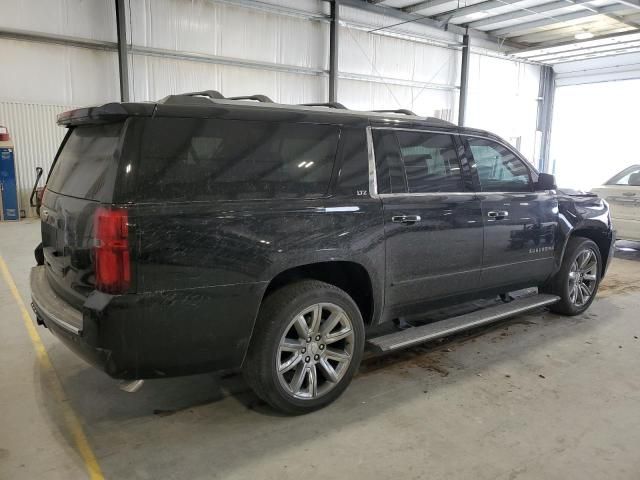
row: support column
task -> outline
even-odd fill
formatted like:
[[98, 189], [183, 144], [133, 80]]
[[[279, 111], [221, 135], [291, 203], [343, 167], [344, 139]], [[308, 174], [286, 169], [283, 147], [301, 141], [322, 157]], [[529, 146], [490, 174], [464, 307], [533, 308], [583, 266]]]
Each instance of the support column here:
[[460, 86], [459, 99], [459, 103], [458, 126], [465, 126], [465, 119], [468, 90], [469, 73], [470, 53], [470, 38], [467, 32], [463, 37], [462, 57]]
[[540, 171], [550, 173], [550, 164], [549, 160], [551, 131], [555, 90], [555, 74], [551, 66], [542, 66], [540, 76], [537, 118], [537, 129], [540, 143], [538, 161], [538, 166]]
[[126, 102], [130, 101], [127, 48], [126, 25], [126, 19], [125, 0], [115, 0], [116, 14], [118, 62], [119, 62], [119, 78], [121, 101]]
[[339, 29], [339, 11], [340, 5], [339, 0], [333, 0], [330, 5], [331, 5], [330, 41], [329, 52], [329, 102], [337, 102], [338, 75]]

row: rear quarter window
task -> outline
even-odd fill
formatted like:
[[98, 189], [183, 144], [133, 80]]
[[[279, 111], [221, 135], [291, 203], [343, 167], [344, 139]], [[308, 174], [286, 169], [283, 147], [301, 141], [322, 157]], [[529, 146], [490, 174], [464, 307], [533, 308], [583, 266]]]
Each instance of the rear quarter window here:
[[60, 194], [97, 201], [108, 202], [112, 200], [116, 179], [121, 146], [121, 139], [124, 123], [74, 127], [65, 142], [53, 166], [47, 182], [47, 189]]
[[338, 126], [325, 125], [210, 119], [158, 118], [139, 120], [140, 146], [132, 167], [135, 180], [133, 195], [138, 202], [171, 201], [194, 201], [321, 197], [327, 193], [333, 169], [339, 134]]

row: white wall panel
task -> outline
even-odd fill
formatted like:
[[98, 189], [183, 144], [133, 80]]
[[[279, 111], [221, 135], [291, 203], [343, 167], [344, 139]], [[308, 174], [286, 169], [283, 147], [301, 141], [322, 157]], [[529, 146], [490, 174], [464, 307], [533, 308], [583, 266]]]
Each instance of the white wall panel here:
[[68, 105], [88, 105], [119, 100], [117, 56], [112, 52], [82, 48], [12, 40], [0, 39], [0, 51], [2, 55], [3, 73], [0, 77], [0, 100]]
[[520, 151], [530, 160], [534, 161], [535, 151], [538, 85], [540, 73], [539, 66], [476, 54], [472, 54], [469, 73], [469, 93], [466, 116], [468, 126], [489, 130], [509, 140], [521, 137]]
[[[448, 119], [453, 119], [458, 93], [455, 87], [459, 84], [460, 52], [454, 49], [437, 46], [411, 40], [373, 34], [348, 26], [340, 28], [339, 72], [344, 78], [339, 78], [338, 99], [348, 107], [365, 110], [372, 109], [388, 109], [409, 108], [420, 115], [433, 116], [443, 116]], [[366, 78], [354, 80], [350, 75], [372, 77], [368, 82]], [[448, 90], [433, 88], [434, 85], [449, 86]], [[406, 85], [412, 83], [417, 85]]]
[[459, 61], [460, 54], [457, 50], [430, 45], [409, 40], [371, 34], [365, 31], [347, 27], [341, 27], [340, 34], [339, 72], [354, 73], [455, 86], [459, 84]]
[[138, 55], [134, 55], [132, 63], [133, 95], [136, 100], [157, 100], [167, 95], [190, 91], [211, 90], [221, 91], [225, 96], [236, 96], [259, 93], [267, 95], [276, 102], [289, 103], [320, 102], [327, 99], [327, 76], [322, 76], [286, 73], [249, 68]]
[[451, 107], [457, 103], [458, 92], [422, 88], [344, 79], [339, 79], [340, 92], [339, 101], [349, 108], [357, 110], [388, 109], [408, 108], [419, 115], [444, 117], [448, 120], [455, 120], [455, 112]]
[[6, 28], [20, 30], [26, 30], [99, 40], [116, 41], [115, 17], [114, 2], [110, 0], [0, 0], [0, 28]]
[[57, 125], [56, 120], [57, 114], [75, 107], [72, 106], [34, 104], [11, 102], [0, 102], [0, 125], [7, 126], [15, 147], [15, 157], [18, 180], [18, 190], [20, 198], [20, 208], [26, 211], [28, 216], [35, 216], [35, 210], [29, 207], [29, 198], [36, 176], [35, 169], [39, 166], [45, 169], [41, 186], [42, 186], [58, 148], [67, 130]]
[[199, 53], [281, 64], [326, 69], [328, 64], [328, 23], [321, 22], [204, 0], [140, 0], [132, 3], [131, 22], [132, 38], [135, 45], [187, 52]]

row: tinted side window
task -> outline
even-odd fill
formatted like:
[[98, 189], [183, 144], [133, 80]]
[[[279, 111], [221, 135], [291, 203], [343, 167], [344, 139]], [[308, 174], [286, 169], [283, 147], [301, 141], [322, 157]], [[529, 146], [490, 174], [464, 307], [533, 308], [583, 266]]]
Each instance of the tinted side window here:
[[124, 123], [113, 123], [104, 125], [75, 127], [70, 134], [55, 163], [47, 182], [47, 188], [54, 192], [75, 197], [108, 202], [112, 200], [120, 155], [121, 136], [123, 129]]
[[326, 195], [331, 176], [337, 145], [339, 129], [335, 126], [304, 124], [208, 119], [158, 118], [145, 121], [141, 136], [139, 158], [134, 166], [136, 178], [135, 195], [139, 201], [174, 201], [236, 199], [310, 198]]
[[401, 155], [397, 139], [394, 131], [390, 130], [372, 130], [376, 167], [376, 176], [378, 188], [378, 193], [406, 193], [406, 182], [402, 165]]
[[528, 168], [513, 152], [504, 146], [491, 140], [469, 137], [468, 142], [473, 156], [480, 181], [482, 191], [496, 191], [513, 192], [532, 191], [531, 182]]
[[434, 133], [397, 131], [397, 136], [401, 151], [407, 180], [408, 192], [413, 193], [436, 192], [460, 192], [464, 190], [460, 166], [453, 137], [451, 135]]
[[346, 127], [341, 129], [340, 140], [341, 145], [339, 154], [340, 160], [336, 189], [339, 193], [349, 195], [358, 195], [358, 192], [368, 192], [369, 188], [369, 171], [367, 145], [366, 133], [364, 128], [350, 128]]

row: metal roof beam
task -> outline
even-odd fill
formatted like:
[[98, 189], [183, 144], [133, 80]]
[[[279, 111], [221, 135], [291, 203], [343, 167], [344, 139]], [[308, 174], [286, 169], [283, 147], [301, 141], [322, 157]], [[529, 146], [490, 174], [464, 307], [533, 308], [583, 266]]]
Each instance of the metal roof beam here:
[[[341, 0], [341, 5], [345, 7], [350, 7], [394, 18], [398, 20], [402, 23], [413, 23], [425, 25], [437, 29], [447, 31], [454, 34], [463, 35], [467, 33], [474, 38], [491, 41], [509, 48], [523, 48], [523, 45], [515, 42], [505, 41], [492, 35], [486, 33], [479, 30], [469, 29], [456, 25], [447, 24], [446, 22], [436, 20], [432, 18], [402, 11], [398, 9], [367, 3], [361, 0]], [[379, 28], [378, 30], [395, 26], [390, 24], [388, 27]]]
[[624, 10], [626, 6], [619, 4], [616, 4], [608, 6], [581, 11], [574, 12], [553, 17], [518, 24], [511, 26], [493, 30], [489, 30], [488, 33], [497, 37], [512, 37], [517, 36], [521, 32], [547, 26], [597, 15], [606, 15], [613, 12]]
[[445, 4], [450, 3], [454, 0], [430, 0], [428, 1], [424, 1], [404, 7], [401, 10], [408, 13], [415, 13], [425, 9], [430, 8], [436, 7]]
[[444, 20], [448, 21], [455, 18], [464, 16], [497, 8], [516, 4], [521, 2], [524, 0], [490, 0], [471, 5], [466, 7], [459, 8], [440, 14], [435, 17], [438, 20]]
[[534, 6], [528, 7], [524, 9], [510, 12], [485, 18], [466, 24], [469, 28], [476, 28], [480, 27], [517, 19], [537, 14], [544, 13], [569, 7], [572, 5], [579, 5], [591, 2], [595, 0], [577, 0], [573, 1], [565, 0], [561, 0]]
[[[563, 47], [570, 47], [576, 45], [587, 44], [595, 42], [599, 40], [605, 40], [619, 38], [625, 38], [632, 35], [640, 35], [640, 31], [636, 30], [630, 30], [632, 31], [610, 33], [601, 35], [597, 35], [589, 39], [581, 40], [575, 40], [575, 39], [564, 41], [560, 41], [554, 40], [540, 43], [535, 46], [512, 52], [510, 54], [527, 59], [538, 54], [534, 53], [547, 49]], [[535, 55], [527, 55], [532, 52]]]
[[626, 42], [620, 42], [612, 44], [607, 44], [598, 46], [584, 47], [582, 48], [557, 52], [551, 52], [537, 55], [533, 57], [527, 57], [530, 59], [544, 63], [549, 60], [561, 59], [575, 56], [608, 52], [631, 48], [640, 48], [640, 39], [637, 39]]
[[610, 52], [589, 54], [579, 55], [565, 59], [566, 58], [561, 59], [549, 60], [548, 63], [551, 64], [565, 63], [570, 62], [582, 60], [588, 60], [593, 58], [608, 57], [612, 57], [631, 54], [640, 52], [640, 47], [632, 49], [626, 51], [616, 52]]
[[640, 10], [640, 0], [616, 0], [617, 2], [635, 9]]

